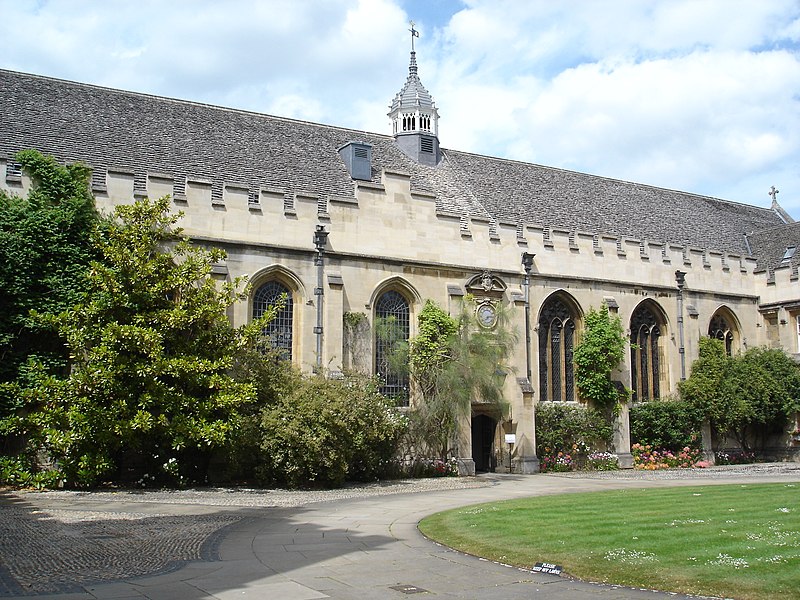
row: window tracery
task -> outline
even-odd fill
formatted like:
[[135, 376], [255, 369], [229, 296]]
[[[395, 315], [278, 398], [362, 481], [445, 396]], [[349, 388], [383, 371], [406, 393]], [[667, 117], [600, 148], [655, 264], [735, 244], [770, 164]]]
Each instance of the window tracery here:
[[642, 401], [652, 399], [656, 399], [660, 397], [661, 328], [655, 312], [648, 305], [640, 305], [634, 312], [631, 318], [631, 378], [634, 401]]
[[272, 348], [277, 349], [286, 360], [291, 360], [292, 356], [293, 336], [294, 325], [293, 320], [293, 296], [290, 289], [277, 280], [273, 280], [265, 283], [257, 289], [253, 297], [252, 314], [253, 319], [262, 317], [268, 309], [278, 303], [285, 296], [284, 306], [276, 315], [274, 319], [264, 328], [264, 334], [268, 339]]
[[551, 298], [543, 306], [538, 323], [539, 353], [540, 396], [542, 401], [575, 401], [573, 353], [574, 349], [575, 323], [572, 313], [564, 301], [558, 298]]
[[410, 334], [410, 305], [403, 295], [393, 289], [382, 294], [375, 303], [376, 330], [375, 339], [375, 371], [380, 380], [380, 392], [385, 396], [393, 399], [401, 406], [408, 406], [409, 399], [408, 395], [409, 383], [407, 374], [399, 371], [392, 363], [392, 355], [398, 343], [407, 342]]
[[710, 338], [721, 340], [724, 345], [727, 356], [732, 356], [734, 340], [734, 329], [724, 313], [718, 311], [712, 318], [709, 325], [708, 334]]

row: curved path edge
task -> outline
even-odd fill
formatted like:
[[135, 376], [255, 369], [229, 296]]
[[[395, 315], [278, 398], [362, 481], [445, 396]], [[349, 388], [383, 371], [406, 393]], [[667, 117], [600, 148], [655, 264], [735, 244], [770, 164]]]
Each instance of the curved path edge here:
[[[43, 495], [24, 495], [24, 501], [46, 512], [60, 502], [70, 509], [156, 514], [185, 519], [187, 528], [200, 519], [218, 520], [225, 528], [211, 537], [217, 560], [193, 560], [176, 569], [137, 577], [78, 586], [51, 597], [63, 600], [147, 598], [152, 600], [247, 599], [311, 600], [318, 598], [357, 599], [399, 599], [414, 596], [487, 600], [545, 598], [555, 600], [665, 598], [689, 598], [681, 595], [605, 585], [525, 571], [455, 551], [425, 538], [416, 527], [422, 518], [439, 511], [479, 503], [531, 496], [631, 488], [763, 482], [800, 482], [800, 465], [791, 463], [767, 468], [714, 469], [704, 473], [636, 474], [625, 473], [584, 476], [537, 475], [533, 476], [499, 475], [483, 476], [474, 481], [481, 487], [346, 498], [285, 508], [244, 506], [213, 506], [177, 501], [105, 502], [89, 495], [64, 501]], [[29, 597], [33, 594], [19, 594], [0, 585], [0, 597]], [[202, 538], [208, 548], [208, 534]]]

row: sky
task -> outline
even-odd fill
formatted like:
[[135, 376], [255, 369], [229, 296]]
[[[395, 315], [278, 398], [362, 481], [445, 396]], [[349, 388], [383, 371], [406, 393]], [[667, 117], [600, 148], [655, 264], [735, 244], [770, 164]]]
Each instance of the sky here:
[[523, 161], [769, 207], [771, 185], [779, 189], [778, 202], [800, 221], [800, 0], [169, 0], [0, 0], [3, 30], [0, 40], [0, 68], [375, 132], [389, 134], [388, 106], [408, 75], [412, 19], [421, 36], [415, 40], [420, 79], [433, 96], [440, 114], [439, 137], [442, 147]]

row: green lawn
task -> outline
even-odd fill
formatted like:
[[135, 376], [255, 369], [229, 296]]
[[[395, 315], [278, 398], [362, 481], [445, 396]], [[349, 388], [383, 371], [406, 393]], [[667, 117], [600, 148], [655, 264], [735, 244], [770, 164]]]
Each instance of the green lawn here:
[[747, 599], [800, 598], [800, 483], [776, 484], [710, 486], [630, 490], [540, 497], [479, 505], [443, 512], [422, 520], [419, 527], [426, 536], [462, 551], [509, 564], [529, 568], [539, 561], [561, 564], [567, 574], [586, 580], [669, 591]]

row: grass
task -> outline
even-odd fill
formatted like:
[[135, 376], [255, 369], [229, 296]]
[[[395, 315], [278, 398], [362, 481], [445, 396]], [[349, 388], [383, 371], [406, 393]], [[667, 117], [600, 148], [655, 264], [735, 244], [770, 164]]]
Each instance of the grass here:
[[537, 561], [561, 564], [565, 573], [586, 580], [684, 593], [760, 600], [800, 598], [800, 483], [778, 484], [737, 485], [644, 489], [539, 497], [472, 506], [440, 513], [424, 519], [419, 526], [425, 536], [462, 551], [512, 565], [531, 568]]

